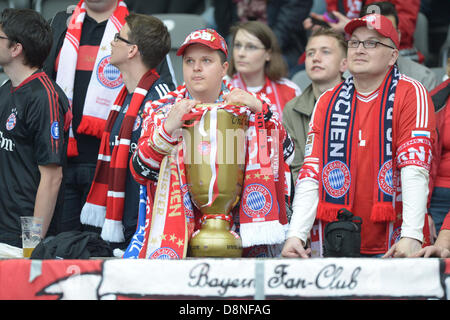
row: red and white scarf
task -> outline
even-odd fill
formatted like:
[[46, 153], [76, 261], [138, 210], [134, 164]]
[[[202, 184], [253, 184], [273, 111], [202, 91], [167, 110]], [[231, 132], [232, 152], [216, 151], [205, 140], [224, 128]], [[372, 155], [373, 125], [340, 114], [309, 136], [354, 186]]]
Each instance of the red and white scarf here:
[[[104, 130], [107, 118], [113, 102], [115, 98], [122, 88], [123, 82], [118, 69], [109, 64], [110, 56], [110, 43], [125, 23], [125, 18], [129, 13], [125, 3], [120, 0], [116, 9], [109, 19], [107, 23], [103, 37], [100, 44], [90, 81], [86, 94], [83, 111], [83, 115], [80, 123], [77, 129], [78, 133], [94, 136], [100, 139]], [[86, 4], [81, 0], [76, 7], [71, 17], [62, 47], [59, 56], [58, 70], [56, 80], [57, 84], [62, 88], [69, 100], [71, 107], [73, 102], [74, 83], [78, 56], [83, 23], [86, 15]], [[77, 146], [71, 125], [69, 133], [68, 157], [78, 156]]]
[[[287, 222], [285, 207], [285, 183], [284, 166], [282, 146], [282, 141], [268, 142], [262, 113], [252, 115], [247, 107], [221, 105], [213, 108], [206, 107], [198, 109], [187, 115], [186, 119], [196, 118], [201, 122], [206, 111], [210, 111], [222, 108], [237, 115], [244, 113], [249, 115], [249, 129], [252, 134], [248, 135], [246, 163], [247, 163], [240, 209], [241, 236], [244, 248], [261, 244], [272, 244], [284, 242]], [[188, 242], [191, 236], [195, 225], [194, 214], [197, 210], [192, 203], [187, 190], [182, 151], [179, 144], [174, 152], [164, 157], [161, 165], [160, 174], [154, 198], [152, 197], [153, 183], [147, 185], [148, 196], [147, 201], [146, 219], [140, 219], [142, 224], [137, 227], [139, 234], [144, 237], [144, 242], [132, 241], [125, 253], [124, 257], [143, 258], [168, 258], [177, 259], [186, 257]], [[161, 126], [171, 106], [168, 102], [173, 99], [177, 100], [190, 97], [185, 86], [179, 86], [176, 91], [170, 93], [165, 97], [146, 106], [144, 113], [154, 125]], [[216, 179], [211, 179], [208, 206], [214, 201], [216, 193], [220, 191]], [[154, 138], [152, 142], [158, 150], [168, 150], [167, 142]], [[212, 157], [211, 169], [217, 170], [214, 157]], [[224, 83], [227, 91], [233, 89], [230, 84]], [[271, 132], [273, 138], [282, 138]], [[273, 155], [267, 153], [273, 147]], [[210, 134], [214, 134], [214, 130], [210, 130]]]
[[[282, 115], [282, 109], [284, 108], [284, 104], [282, 104], [282, 100], [280, 96], [279, 90], [277, 88], [277, 84], [266, 76], [265, 77], [265, 81], [264, 85], [258, 94], [266, 94], [269, 99], [272, 105], [276, 107], [276, 110], [281, 118]], [[240, 73], [236, 73], [231, 80], [231, 84], [235, 87], [241, 88], [242, 89], [248, 91], [247, 87]]]
[[112, 242], [123, 242], [124, 238], [122, 221], [125, 196], [126, 179], [128, 167], [129, 152], [133, 127], [139, 110], [149, 90], [159, 77], [154, 69], [148, 71], [141, 79], [133, 93], [130, 104], [127, 110], [119, 132], [118, 139], [119, 143], [115, 145], [111, 154], [109, 143], [111, 131], [127, 95], [127, 88], [123, 87], [116, 100], [110, 112], [106, 123], [106, 127], [103, 133], [99, 150], [96, 170], [93, 182], [85, 204], [81, 213], [81, 223], [103, 228], [101, 235], [103, 239]]

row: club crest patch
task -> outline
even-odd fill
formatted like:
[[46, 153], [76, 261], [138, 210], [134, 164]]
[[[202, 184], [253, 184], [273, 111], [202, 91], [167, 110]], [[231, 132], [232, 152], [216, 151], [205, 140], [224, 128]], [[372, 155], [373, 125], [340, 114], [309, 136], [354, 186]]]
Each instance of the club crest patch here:
[[156, 249], [150, 256], [149, 259], [158, 259], [167, 260], [176, 259], [180, 259], [178, 255], [173, 249], [166, 247]]
[[401, 237], [401, 227], [399, 227], [394, 230], [393, 231], [390, 236], [389, 243], [389, 247], [392, 247], [395, 243], [399, 241]]
[[97, 68], [96, 72], [98, 81], [104, 86], [111, 89], [115, 89], [123, 84], [122, 76], [119, 70], [114, 66], [109, 63], [112, 56], [106, 56], [99, 62]]
[[322, 177], [323, 185], [328, 195], [334, 198], [339, 198], [345, 195], [348, 191], [350, 187], [351, 181], [351, 176], [349, 168], [341, 161], [336, 160], [329, 163], [323, 168]]
[[247, 257], [258, 258], [266, 258], [270, 257], [268, 253], [268, 246], [264, 245], [257, 245], [249, 248], [248, 252], [244, 255]]
[[387, 160], [380, 169], [378, 174], [378, 178], [377, 178], [379, 189], [384, 193], [388, 195], [392, 196], [394, 192], [393, 175], [392, 164], [392, 160]]
[[185, 215], [189, 218], [195, 219], [194, 218], [193, 206], [192, 204], [189, 192], [188, 191], [188, 185], [186, 184], [184, 184], [181, 188], [183, 195], [183, 202]]
[[242, 196], [243, 206], [243, 210], [246, 215], [251, 218], [255, 220], [262, 219], [271, 211], [273, 204], [273, 199], [272, 195], [268, 189], [264, 186], [260, 184], [255, 183], [247, 186], [244, 191]]
[[137, 114], [136, 119], [133, 127], [133, 131], [135, 131], [139, 129], [141, 125], [142, 120], [140, 116], [138, 115]]
[[54, 121], [51, 125], [51, 135], [53, 139], [58, 140], [60, 135], [59, 124], [57, 121]]
[[208, 155], [211, 151], [211, 144], [207, 141], [203, 141], [199, 143], [197, 147], [197, 151], [202, 155]]
[[6, 122], [6, 129], [9, 131], [13, 129], [16, 126], [17, 120], [15, 113], [11, 113], [11, 114], [8, 118]]

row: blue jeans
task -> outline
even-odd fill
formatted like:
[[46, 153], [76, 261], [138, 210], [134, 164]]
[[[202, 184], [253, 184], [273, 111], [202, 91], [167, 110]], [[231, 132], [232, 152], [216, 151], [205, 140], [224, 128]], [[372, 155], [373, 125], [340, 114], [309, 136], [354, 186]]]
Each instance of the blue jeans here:
[[69, 164], [66, 169], [65, 174], [65, 187], [63, 211], [58, 222], [58, 233], [68, 231], [84, 231], [80, 221], [81, 208], [83, 207], [91, 187], [95, 172], [96, 164]]
[[435, 187], [432, 194], [429, 211], [435, 224], [436, 232], [439, 233], [441, 227], [446, 215], [450, 209], [450, 188]]

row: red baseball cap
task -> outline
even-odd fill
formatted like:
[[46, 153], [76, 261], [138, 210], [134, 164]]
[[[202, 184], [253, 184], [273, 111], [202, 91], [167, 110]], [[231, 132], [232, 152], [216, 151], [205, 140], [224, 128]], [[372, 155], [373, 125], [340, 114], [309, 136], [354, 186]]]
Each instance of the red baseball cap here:
[[351, 35], [356, 28], [363, 26], [365, 26], [370, 29], [372, 28], [376, 30], [379, 34], [392, 40], [397, 49], [400, 43], [398, 33], [394, 27], [391, 21], [386, 17], [382, 15], [376, 14], [371, 14], [365, 16], [361, 18], [356, 18], [347, 23], [344, 29], [347, 34]]
[[177, 56], [183, 55], [185, 50], [189, 45], [197, 43], [205, 45], [211, 48], [216, 50], [220, 50], [225, 53], [226, 57], [228, 57], [228, 51], [226, 42], [222, 36], [213, 29], [209, 28], [205, 28], [207, 29], [202, 29], [191, 32], [187, 37], [177, 52]]

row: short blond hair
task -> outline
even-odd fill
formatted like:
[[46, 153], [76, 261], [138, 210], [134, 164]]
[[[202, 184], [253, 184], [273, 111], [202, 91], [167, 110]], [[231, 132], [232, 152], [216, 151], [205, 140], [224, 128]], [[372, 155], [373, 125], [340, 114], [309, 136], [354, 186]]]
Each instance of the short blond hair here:
[[338, 43], [338, 45], [342, 50], [343, 53], [346, 58], [347, 54], [347, 51], [348, 47], [343, 34], [339, 32], [337, 32], [330, 28], [319, 28], [314, 30], [311, 34], [308, 39], [308, 42], [314, 37], [322, 36], [326, 36], [331, 37], [336, 39]]

